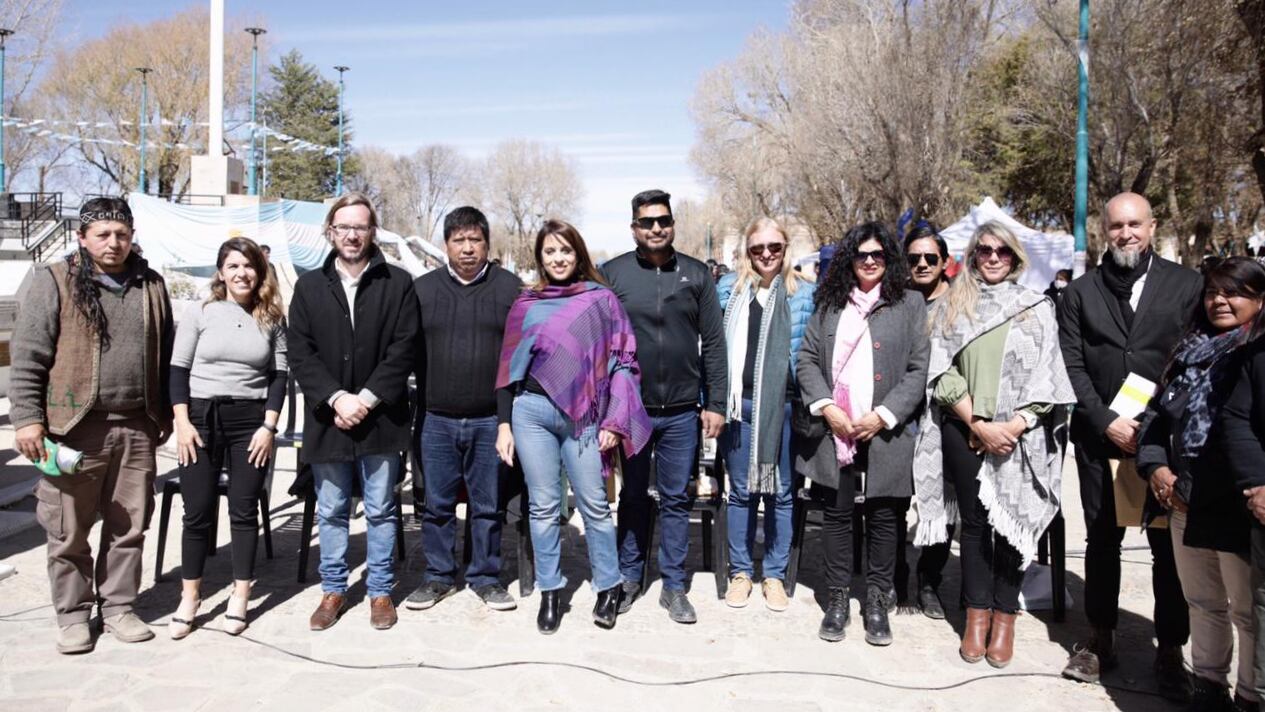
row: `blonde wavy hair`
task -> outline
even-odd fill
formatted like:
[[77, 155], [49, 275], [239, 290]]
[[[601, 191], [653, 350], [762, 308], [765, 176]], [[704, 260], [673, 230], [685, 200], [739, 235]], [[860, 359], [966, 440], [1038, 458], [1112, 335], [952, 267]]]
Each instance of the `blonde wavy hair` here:
[[749, 284], [758, 285], [761, 280], [759, 274], [756, 270], [748, 249], [750, 238], [755, 234], [770, 228], [782, 235], [784, 245], [782, 255], [783, 261], [781, 274], [787, 295], [794, 295], [804, 277], [795, 271], [789, 257], [789, 235], [779, 222], [772, 218], [762, 216], [750, 222], [744, 231], [736, 262], [737, 280], [734, 287], [734, 293], [739, 293]]
[[284, 323], [285, 315], [284, 308], [276, 281], [271, 278], [268, 262], [259, 246], [253, 240], [243, 237], [236, 237], [228, 239], [220, 246], [217, 257], [216, 270], [210, 285], [210, 296], [205, 303], [228, 300], [227, 288], [220, 274], [222, 268], [229, 255], [234, 252], [242, 254], [254, 269], [256, 274], [256, 282], [252, 295], [251, 313], [261, 330], [267, 330]]
[[963, 316], [973, 322], [981, 283], [983, 278], [977, 267], [975, 253], [981, 238], [987, 234], [999, 240], [1014, 253], [1014, 261], [1005, 281], [1016, 282], [1029, 265], [1029, 259], [1021, 243], [1011, 230], [999, 221], [988, 221], [976, 229], [967, 246], [963, 267], [965, 273], [961, 273], [953, 280], [949, 290], [932, 313], [930, 326], [934, 329], [937, 323], [942, 333], [947, 336], [952, 330], [952, 325]]

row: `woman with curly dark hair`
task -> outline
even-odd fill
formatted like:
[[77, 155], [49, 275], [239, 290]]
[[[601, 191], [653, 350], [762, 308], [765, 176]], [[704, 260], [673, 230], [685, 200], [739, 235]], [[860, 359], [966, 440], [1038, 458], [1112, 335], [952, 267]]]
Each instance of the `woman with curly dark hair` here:
[[844, 237], [814, 297], [817, 309], [808, 324], [795, 371], [809, 415], [801, 428], [804, 445], [797, 457], [797, 469], [814, 482], [814, 493], [825, 500], [824, 543], [829, 602], [818, 636], [827, 641], [843, 640], [849, 619], [849, 598], [853, 564], [853, 508], [858, 491], [865, 495], [868, 573], [863, 612], [866, 641], [875, 646], [893, 642], [887, 615], [894, 603], [892, 594], [899, 528], [903, 525], [904, 500], [912, 496], [911, 469], [914, 446], [913, 421], [925, 391], [928, 347], [924, 301], [919, 293], [904, 289], [909, 279], [902, 251], [887, 227], [873, 221], [850, 229]]

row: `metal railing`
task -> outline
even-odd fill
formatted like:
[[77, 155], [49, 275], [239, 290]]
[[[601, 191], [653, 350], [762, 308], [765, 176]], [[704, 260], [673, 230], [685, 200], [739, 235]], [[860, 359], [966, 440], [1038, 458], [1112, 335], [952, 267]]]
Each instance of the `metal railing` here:
[[53, 229], [48, 231], [38, 243], [28, 249], [35, 262], [44, 262], [47, 255], [51, 252], [60, 251], [71, 241], [74, 232], [69, 219], [60, 219]]

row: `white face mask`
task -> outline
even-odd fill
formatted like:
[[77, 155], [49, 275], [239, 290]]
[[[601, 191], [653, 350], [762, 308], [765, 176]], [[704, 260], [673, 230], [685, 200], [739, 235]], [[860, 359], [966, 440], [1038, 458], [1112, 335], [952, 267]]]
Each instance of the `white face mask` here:
[[1056, 289], [1062, 289], [1068, 286], [1069, 283], [1065, 280], [1058, 279], [1054, 281], [1054, 285]]

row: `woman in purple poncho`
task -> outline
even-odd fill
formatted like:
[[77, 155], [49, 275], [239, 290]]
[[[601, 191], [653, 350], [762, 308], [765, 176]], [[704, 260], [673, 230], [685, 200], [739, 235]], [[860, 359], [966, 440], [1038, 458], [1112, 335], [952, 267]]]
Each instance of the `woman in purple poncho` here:
[[535, 553], [536, 584], [542, 595], [537, 627], [543, 634], [555, 633], [560, 623], [560, 594], [566, 583], [560, 567], [560, 510], [565, 493], [559, 465], [564, 465], [583, 520], [596, 600], [593, 615], [596, 624], [607, 629], [615, 625], [621, 587], [615, 529], [606, 495], [606, 482], [621, 448], [629, 458], [647, 444], [652, 428], [641, 401], [634, 330], [616, 296], [605, 285], [590, 258], [581, 234], [568, 223], [549, 219], [538, 232], [534, 250], [539, 280], [518, 298], [508, 316], [496, 386], [515, 392], [512, 425], [501, 425], [496, 447], [502, 460], [511, 465], [516, 448], [523, 467], [529, 499], [531, 537]]

